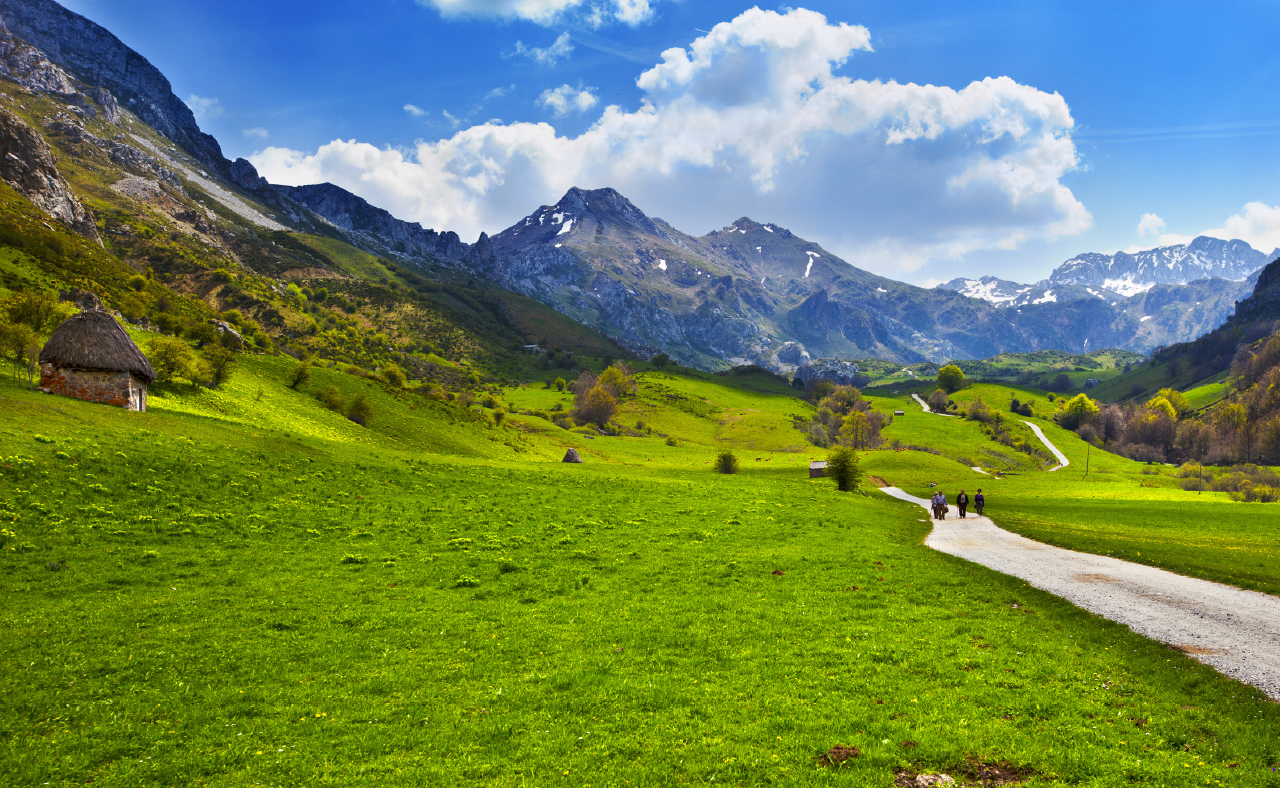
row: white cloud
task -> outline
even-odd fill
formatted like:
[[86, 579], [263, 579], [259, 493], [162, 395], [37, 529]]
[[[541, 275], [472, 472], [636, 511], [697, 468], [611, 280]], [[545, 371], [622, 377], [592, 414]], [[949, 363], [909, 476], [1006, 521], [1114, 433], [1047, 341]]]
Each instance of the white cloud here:
[[223, 111], [218, 98], [204, 98], [194, 94], [190, 94], [186, 102], [198, 122], [203, 122], [218, 116]]
[[550, 123], [488, 123], [459, 129], [452, 137], [395, 150], [353, 140], [334, 140], [312, 153], [271, 147], [252, 158], [261, 173], [275, 183], [296, 184], [332, 181], [403, 218], [471, 237], [505, 228], [538, 204], [555, 202], [568, 187], [615, 187], [643, 209], [698, 234], [743, 214], [780, 224], [822, 243], [854, 264], [886, 271], [915, 270], [930, 259], [951, 259], [977, 249], [1014, 248], [1026, 241], [1079, 233], [1091, 225], [1092, 216], [1059, 179], [1077, 166], [1077, 152], [1068, 133], [1074, 123], [1065, 99], [1004, 77], [988, 78], [960, 88], [861, 80], [832, 73], [857, 53], [872, 51], [867, 28], [828, 22], [821, 14], [799, 8], [779, 13], [752, 8], [683, 48], [668, 49], [636, 82], [646, 95], [637, 111], [607, 106], [593, 125], [577, 137], [560, 136]]
[[444, 117], [448, 120], [451, 125], [456, 128], [460, 126], [462, 121], [447, 110], [443, 110], [442, 113]]
[[525, 46], [522, 41], [517, 41], [512, 55], [521, 55], [529, 58], [542, 65], [550, 66], [571, 54], [574, 48], [569, 33], [565, 32], [558, 36], [551, 46], [543, 48]]
[[420, 4], [436, 8], [444, 17], [490, 17], [527, 20], [542, 25], [551, 25], [563, 22], [571, 16], [579, 16], [589, 24], [596, 27], [612, 21], [634, 26], [647, 21], [653, 16], [653, 5], [656, 0], [606, 0], [599, 2], [584, 0], [417, 0]]
[[1241, 212], [1230, 217], [1218, 228], [1204, 230], [1199, 234], [1226, 240], [1238, 239], [1247, 242], [1254, 248], [1267, 254], [1280, 246], [1280, 206], [1271, 206], [1259, 201], [1246, 203]]
[[408, 103], [403, 106], [403, 110], [414, 117], [422, 117], [428, 114], [427, 111], [411, 103]]
[[1157, 215], [1153, 213], [1145, 213], [1140, 219], [1137, 225], [1137, 232], [1139, 236], [1144, 236], [1149, 233], [1156, 235], [1165, 228], [1166, 222]]
[[583, 89], [572, 87], [566, 83], [557, 88], [545, 90], [538, 99], [538, 103], [552, 109], [556, 116], [561, 116], [571, 112], [576, 112], [580, 113], [590, 109], [598, 103], [598, 97], [590, 87]]
[[242, 135], [247, 138], [264, 140], [270, 137], [270, 133], [266, 128], [260, 127], [242, 129]]
[[512, 92], [515, 88], [515, 84], [503, 87], [501, 86], [493, 89], [488, 92], [485, 97], [486, 100], [490, 100], [503, 97]]
[[1166, 233], [1158, 236], [1158, 242], [1159, 246], [1185, 245], [1193, 241], [1196, 236], [1173, 233]]

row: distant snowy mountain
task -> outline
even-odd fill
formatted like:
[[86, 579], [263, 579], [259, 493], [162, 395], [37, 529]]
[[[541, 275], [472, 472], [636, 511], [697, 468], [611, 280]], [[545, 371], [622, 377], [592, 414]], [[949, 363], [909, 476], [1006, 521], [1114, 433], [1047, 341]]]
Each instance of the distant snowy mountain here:
[[1112, 293], [1093, 288], [1054, 284], [1046, 280], [1030, 285], [1023, 284], [986, 275], [978, 280], [959, 278], [938, 285], [939, 288], [953, 290], [970, 297], [983, 300], [1003, 308], [1071, 301], [1091, 296], [1114, 302], [1118, 300]]
[[1201, 235], [1188, 244], [1154, 248], [1132, 254], [1120, 251], [1113, 255], [1086, 253], [1069, 259], [1052, 272], [1048, 281], [1056, 285], [1092, 286], [1130, 297], [1157, 284], [1186, 284], [1193, 281], [1217, 277], [1231, 281], [1241, 282], [1280, 255], [1280, 247], [1268, 255], [1254, 249], [1246, 242], [1239, 240], [1225, 241]]

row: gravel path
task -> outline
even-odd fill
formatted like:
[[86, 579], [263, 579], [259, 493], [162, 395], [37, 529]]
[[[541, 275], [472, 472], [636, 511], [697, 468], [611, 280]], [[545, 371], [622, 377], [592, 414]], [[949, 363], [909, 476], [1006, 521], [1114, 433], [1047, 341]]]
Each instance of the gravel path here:
[[1046, 438], [1040, 427], [1030, 422], [1023, 420], [1023, 423], [1027, 425], [1047, 448], [1051, 451], [1060, 463], [1058, 466], [1048, 469], [1050, 471], [1056, 471], [1071, 464], [1069, 459], [1053, 444]]
[[[1048, 546], [998, 528], [987, 516], [959, 520], [954, 506], [945, 521], [936, 521], [925, 545], [1025, 580], [1031, 585], [1061, 597], [1086, 610], [1130, 627], [1133, 631], [1171, 645], [1232, 678], [1257, 687], [1276, 700], [1280, 700], [1280, 598], [1110, 558]], [[891, 496], [928, 508], [928, 502], [891, 486], [881, 490]]]
[[913, 392], [911, 396], [918, 402], [923, 409], [925, 413], [931, 413], [935, 415], [940, 415], [950, 417], [954, 417], [953, 414], [940, 414], [932, 411], [926, 401], [922, 399], [919, 395]]

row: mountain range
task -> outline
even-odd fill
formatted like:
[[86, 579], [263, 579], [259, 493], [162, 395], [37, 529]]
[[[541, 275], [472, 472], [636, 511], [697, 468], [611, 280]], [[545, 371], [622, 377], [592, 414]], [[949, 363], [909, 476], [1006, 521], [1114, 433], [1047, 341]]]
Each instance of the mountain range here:
[[[614, 189], [571, 189], [554, 205], [543, 205], [505, 230], [468, 245], [453, 232], [423, 229], [333, 184], [290, 186], [270, 184], [245, 160], [227, 161], [215, 139], [202, 131], [161, 72], [105, 29], [49, 0], [0, 0], [0, 74], [31, 94], [54, 97], [65, 109], [43, 119], [44, 131], [94, 148], [128, 173], [113, 189], [147, 193], [159, 204], [166, 188], [186, 188], [208, 215], [189, 218], [208, 244], [235, 254], [236, 234], [219, 225], [219, 214], [233, 214], [264, 233], [278, 233], [273, 247], [288, 248], [290, 238], [333, 237], [436, 280], [462, 280], [532, 298], [583, 324], [599, 329], [639, 356], [665, 352], [682, 363], [708, 368], [754, 363], [785, 372], [810, 357], [879, 357], [900, 362], [943, 361], [1050, 349], [1081, 353], [1112, 346], [1141, 351], [1192, 338], [1220, 325], [1252, 287], [1251, 278], [1271, 259], [1242, 242], [1200, 238], [1184, 246], [1110, 255], [1085, 254], [1068, 260], [1043, 282], [1028, 286], [988, 277], [925, 289], [872, 274], [776, 224], [744, 218], [697, 237], [642, 211]], [[97, 230], [76, 215], [74, 190], [48, 158], [39, 183], [17, 172], [0, 172], [13, 187], [89, 237]], [[239, 262], [276, 277], [291, 265], [316, 277], [328, 276], [323, 255], [291, 263], [240, 253]], [[40, 140], [12, 144], [36, 132], [15, 116], [0, 127], [0, 141], [20, 159], [38, 159]], [[135, 118], [173, 144], [166, 146], [137, 131]]]

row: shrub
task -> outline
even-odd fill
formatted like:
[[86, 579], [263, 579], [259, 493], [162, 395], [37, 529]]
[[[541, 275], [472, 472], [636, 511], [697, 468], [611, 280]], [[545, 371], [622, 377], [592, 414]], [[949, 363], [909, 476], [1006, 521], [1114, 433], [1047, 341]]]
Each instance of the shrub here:
[[148, 282], [146, 278], [140, 275], [134, 275], [129, 279], [127, 283], [130, 288], [136, 292], [139, 292], [146, 288]]
[[948, 410], [949, 400], [946, 392], [940, 388], [931, 393], [927, 401], [931, 411], [939, 413], [944, 413]]
[[678, 446], [678, 440], [673, 436], [668, 436], [665, 440], [665, 445], [670, 447], [674, 447]]
[[1101, 409], [1098, 403], [1082, 393], [1065, 402], [1055, 416], [1057, 423], [1065, 429], [1074, 430], [1093, 421], [1100, 415]]
[[374, 411], [372, 406], [363, 394], [358, 394], [351, 401], [347, 407], [345, 414], [348, 419], [362, 426], [366, 426], [369, 419], [373, 417]]
[[385, 367], [381, 374], [382, 380], [395, 389], [402, 389], [408, 380], [403, 370], [394, 363]]
[[728, 448], [720, 450], [715, 461], [715, 470], [720, 473], [727, 474], [736, 474], [739, 469], [739, 462], [737, 456]]
[[616, 399], [600, 385], [595, 385], [586, 394], [574, 410], [574, 415], [579, 421], [594, 423], [603, 428], [616, 413], [617, 405]]
[[492, 414], [493, 423], [497, 426], [501, 426], [507, 414], [502, 410], [494, 410]]
[[554, 385], [558, 392], [563, 392], [567, 385], [566, 381], [561, 377], [557, 377], [554, 382]]
[[328, 408], [332, 410], [339, 411], [343, 410], [345, 403], [345, 398], [339, 389], [332, 385], [328, 385], [315, 392], [315, 397]]
[[845, 492], [854, 491], [858, 489], [860, 482], [860, 467], [857, 455], [852, 448], [842, 446], [832, 451], [827, 460], [827, 475], [832, 478], [840, 491]]
[[193, 351], [189, 344], [177, 337], [161, 337], [154, 338], [149, 344], [148, 358], [160, 382], [169, 382], [178, 377], [190, 379], [196, 374], [196, 359]]
[[310, 383], [312, 376], [309, 364], [305, 362], [300, 362], [294, 369], [290, 376], [290, 388], [296, 390], [298, 386]]
[[664, 353], [659, 353], [650, 359], [651, 363], [656, 367], [660, 369], [666, 367], [670, 362], [670, 358], [668, 354]]

